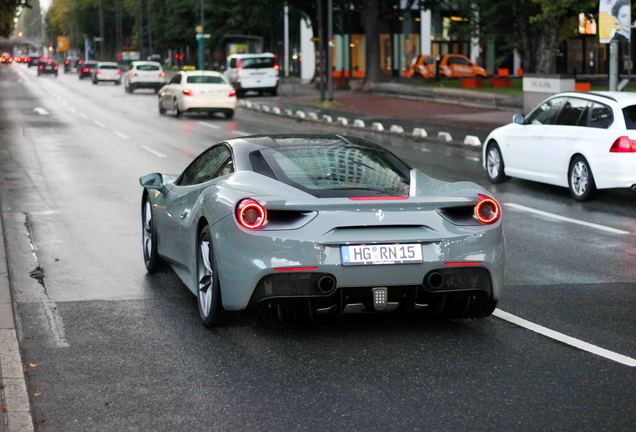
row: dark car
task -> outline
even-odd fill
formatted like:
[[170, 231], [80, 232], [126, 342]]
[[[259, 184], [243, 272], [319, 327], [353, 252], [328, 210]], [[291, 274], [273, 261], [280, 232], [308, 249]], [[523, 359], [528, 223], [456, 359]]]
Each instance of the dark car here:
[[38, 66], [39, 62], [40, 55], [36, 53], [30, 53], [27, 58], [27, 63], [29, 68]]
[[53, 58], [47, 57], [42, 57], [38, 59], [37, 74], [39, 76], [43, 74], [53, 74], [58, 77], [58, 71], [59, 67], [57, 63]]
[[65, 59], [64, 64], [64, 73], [68, 73], [71, 72], [76, 71], [79, 66], [81, 65], [81, 59], [80, 59], [76, 57], [70, 57], [70, 56]]
[[93, 60], [89, 60], [87, 61], [86, 61], [78, 67], [77, 72], [78, 70], [78, 76], [80, 80], [84, 78], [89, 78], [92, 76], [92, 72], [95, 68], [97, 64], [97, 62]]

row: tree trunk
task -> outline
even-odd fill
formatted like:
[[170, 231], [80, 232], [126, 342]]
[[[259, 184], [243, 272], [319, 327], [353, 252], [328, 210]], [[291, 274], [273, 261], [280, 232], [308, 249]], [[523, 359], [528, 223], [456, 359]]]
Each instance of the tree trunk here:
[[554, 24], [548, 24], [540, 26], [540, 31], [536, 33], [537, 37], [536, 54], [536, 73], [549, 74], [555, 73], [556, 69], [556, 51], [558, 43], [558, 25]]
[[366, 70], [364, 86], [365, 90], [370, 90], [373, 83], [379, 82], [380, 76], [380, 54], [379, 31], [379, 0], [366, 0], [362, 13], [363, 26], [365, 31], [366, 61], [365, 66]]

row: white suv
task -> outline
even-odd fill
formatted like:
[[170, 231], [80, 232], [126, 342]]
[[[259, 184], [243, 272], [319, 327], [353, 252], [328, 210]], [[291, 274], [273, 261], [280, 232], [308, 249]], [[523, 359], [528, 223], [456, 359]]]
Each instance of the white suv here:
[[279, 80], [279, 72], [275, 55], [271, 53], [265, 53], [261, 54], [235, 54], [227, 57], [227, 67], [225, 75], [236, 90], [239, 97], [249, 91], [255, 91], [259, 94], [266, 92], [272, 95], [276, 95], [278, 90]]
[[93, 70], [91, 75], [93, 84], [97, 84], [104, 81], [113, 82], [117, 85], [121, 85], [121, 72], [117, 63], [111, 62], [98, 62], [96, 66]]
[[569, 92], [557, 94], [544, 101], [527, 116], [516, 114], [512, 123], [496, 129], [487, 137], [483, 150], [483, 166], [490, 180], [496, 183], [502, 181], [508, 176], [561, 186], [568, 187], [573, 198], [579, 201], [587, 200], [597, 189], [630, 188], [636, 192], [636, 94], [617, 92], [593, 92], [587, 93]]
[[166, 75], [160, 63], [148, 61], [137, 61], [132, 62], [130, 70], [124, 75], [124, 85], [126, 93], [133, 93], [136, 89], [149, 88], [158, 93], [159, 89], [165, 85], [166, 81], [165, 77]]

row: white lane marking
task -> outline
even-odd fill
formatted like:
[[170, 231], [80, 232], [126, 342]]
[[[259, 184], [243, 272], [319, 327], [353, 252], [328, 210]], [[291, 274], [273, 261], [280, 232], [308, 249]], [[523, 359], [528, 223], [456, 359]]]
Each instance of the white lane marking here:
[[252, 135], [248, 132], [247, 132], [239, 130], [235, 130], [231, 132], [241, 135]]
[[220, 129], [220, 126], [215, 124], [208, 123], [203, 121], [198, 121], [198, 125], [199, 124], [206, 127], [213, 129]]
[[45, 109], [41, 107], [35, 107], [33, 110], [33, 111], [42, 116], [46, 116], [49, 115], [49, 112]]
[[145, 145], [143, 145], [142, 148], [143, 149], [152, 154], [160, 158], [166, 158], [166, 155], [152, 148]]
[[519, 317], [499, 309], [495, 309], [493, 315], [501, 319], [547, 337], [585, 351], [625, 365], [631, 367], [636, 367], [636, 359], [620, 354], [608, 350], [561, 333], [531, 322]]
[[106, 126], [105, 124], [98, 120], [93, 120], [94, 124], [98, 126], [98, 127], [105, 128]]
[[117, 130], [114, 130], [113, 133], [120, 138], [124, 140], [129, 140], [130, 138], [129, 136]]
[[465, 159], [471, 161], [476, 162], [480, 162], [480, 158], [478, 157], [471, 156], [467, 156], [466, 158], [465, 156]]
[[82, 113], [79, 114], [81, 118], [86, 119], [88, 119], [88, 116], [86, 114]]
[[433, 151], [432, 150], [427, 148], [422, 148], [424, 147], [420, 148], [420, 151], [429, 153]]
[[571, 218], [566, 217], [543, 211], [521, 205], [512, 203], [505, 203], [506, 207], [516, 210], [530, 213], [561, 221], [584, 226], [596, 229], [615, 234], [623, 235], [631, 233], [629, 232], [606, 226]]

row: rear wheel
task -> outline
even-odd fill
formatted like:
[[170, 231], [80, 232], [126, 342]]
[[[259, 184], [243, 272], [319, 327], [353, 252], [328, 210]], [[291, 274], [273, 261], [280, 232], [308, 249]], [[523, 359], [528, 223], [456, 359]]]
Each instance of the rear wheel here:
[[164, 115], [166, 114], [166, 110], [163, 106], [161, 99], [160, 97], [158, 100], [158, 110], [160, 115]]
[[573, 159], [570, 165], [568, 176], [568, 180], [570, 193], [573, 198], [578, 201], [585, 201], [591, 198], [596, 189], [593, 175], [588, 163], [584, 157], [579, 155]]
[[499, 183], [507, 178], [504, 173], [504, 162], [501, 153], [500, 149], [496, 143], [491, 143], [488, 147], [486, 153], [486, 169], [487, 175], [489, 179], [492, 183]]
[[232, 119], [234, 115], [234, 110], [229, 110], [225, 112], [224, 111], [224, 115], [227, 120]]
[[175, 117], [179, 118], [182, 114], [181, 110], [179, 108], [177, 99], [175, 98], [173, 101], [173, 110], [175, 114]]
[[223, 310], [219, 282], [219, 278], [212, 246], [212, 237], [208, 226], [205, 226], [200, 232], [197, 250], [197, 301], [200, 318], [203, 325], [207, 327], [212, 327], [218, 325], [222, 322], [223, 314]]
[[160, 270], [163, 264], [163, 260], [159, 257], [157, 250], [157, 238], [153, 215], [151, 203], [147, 196], [144, 199], [142, 206], [142, 243], [144, 262], [146, 269], [150, 274]]

